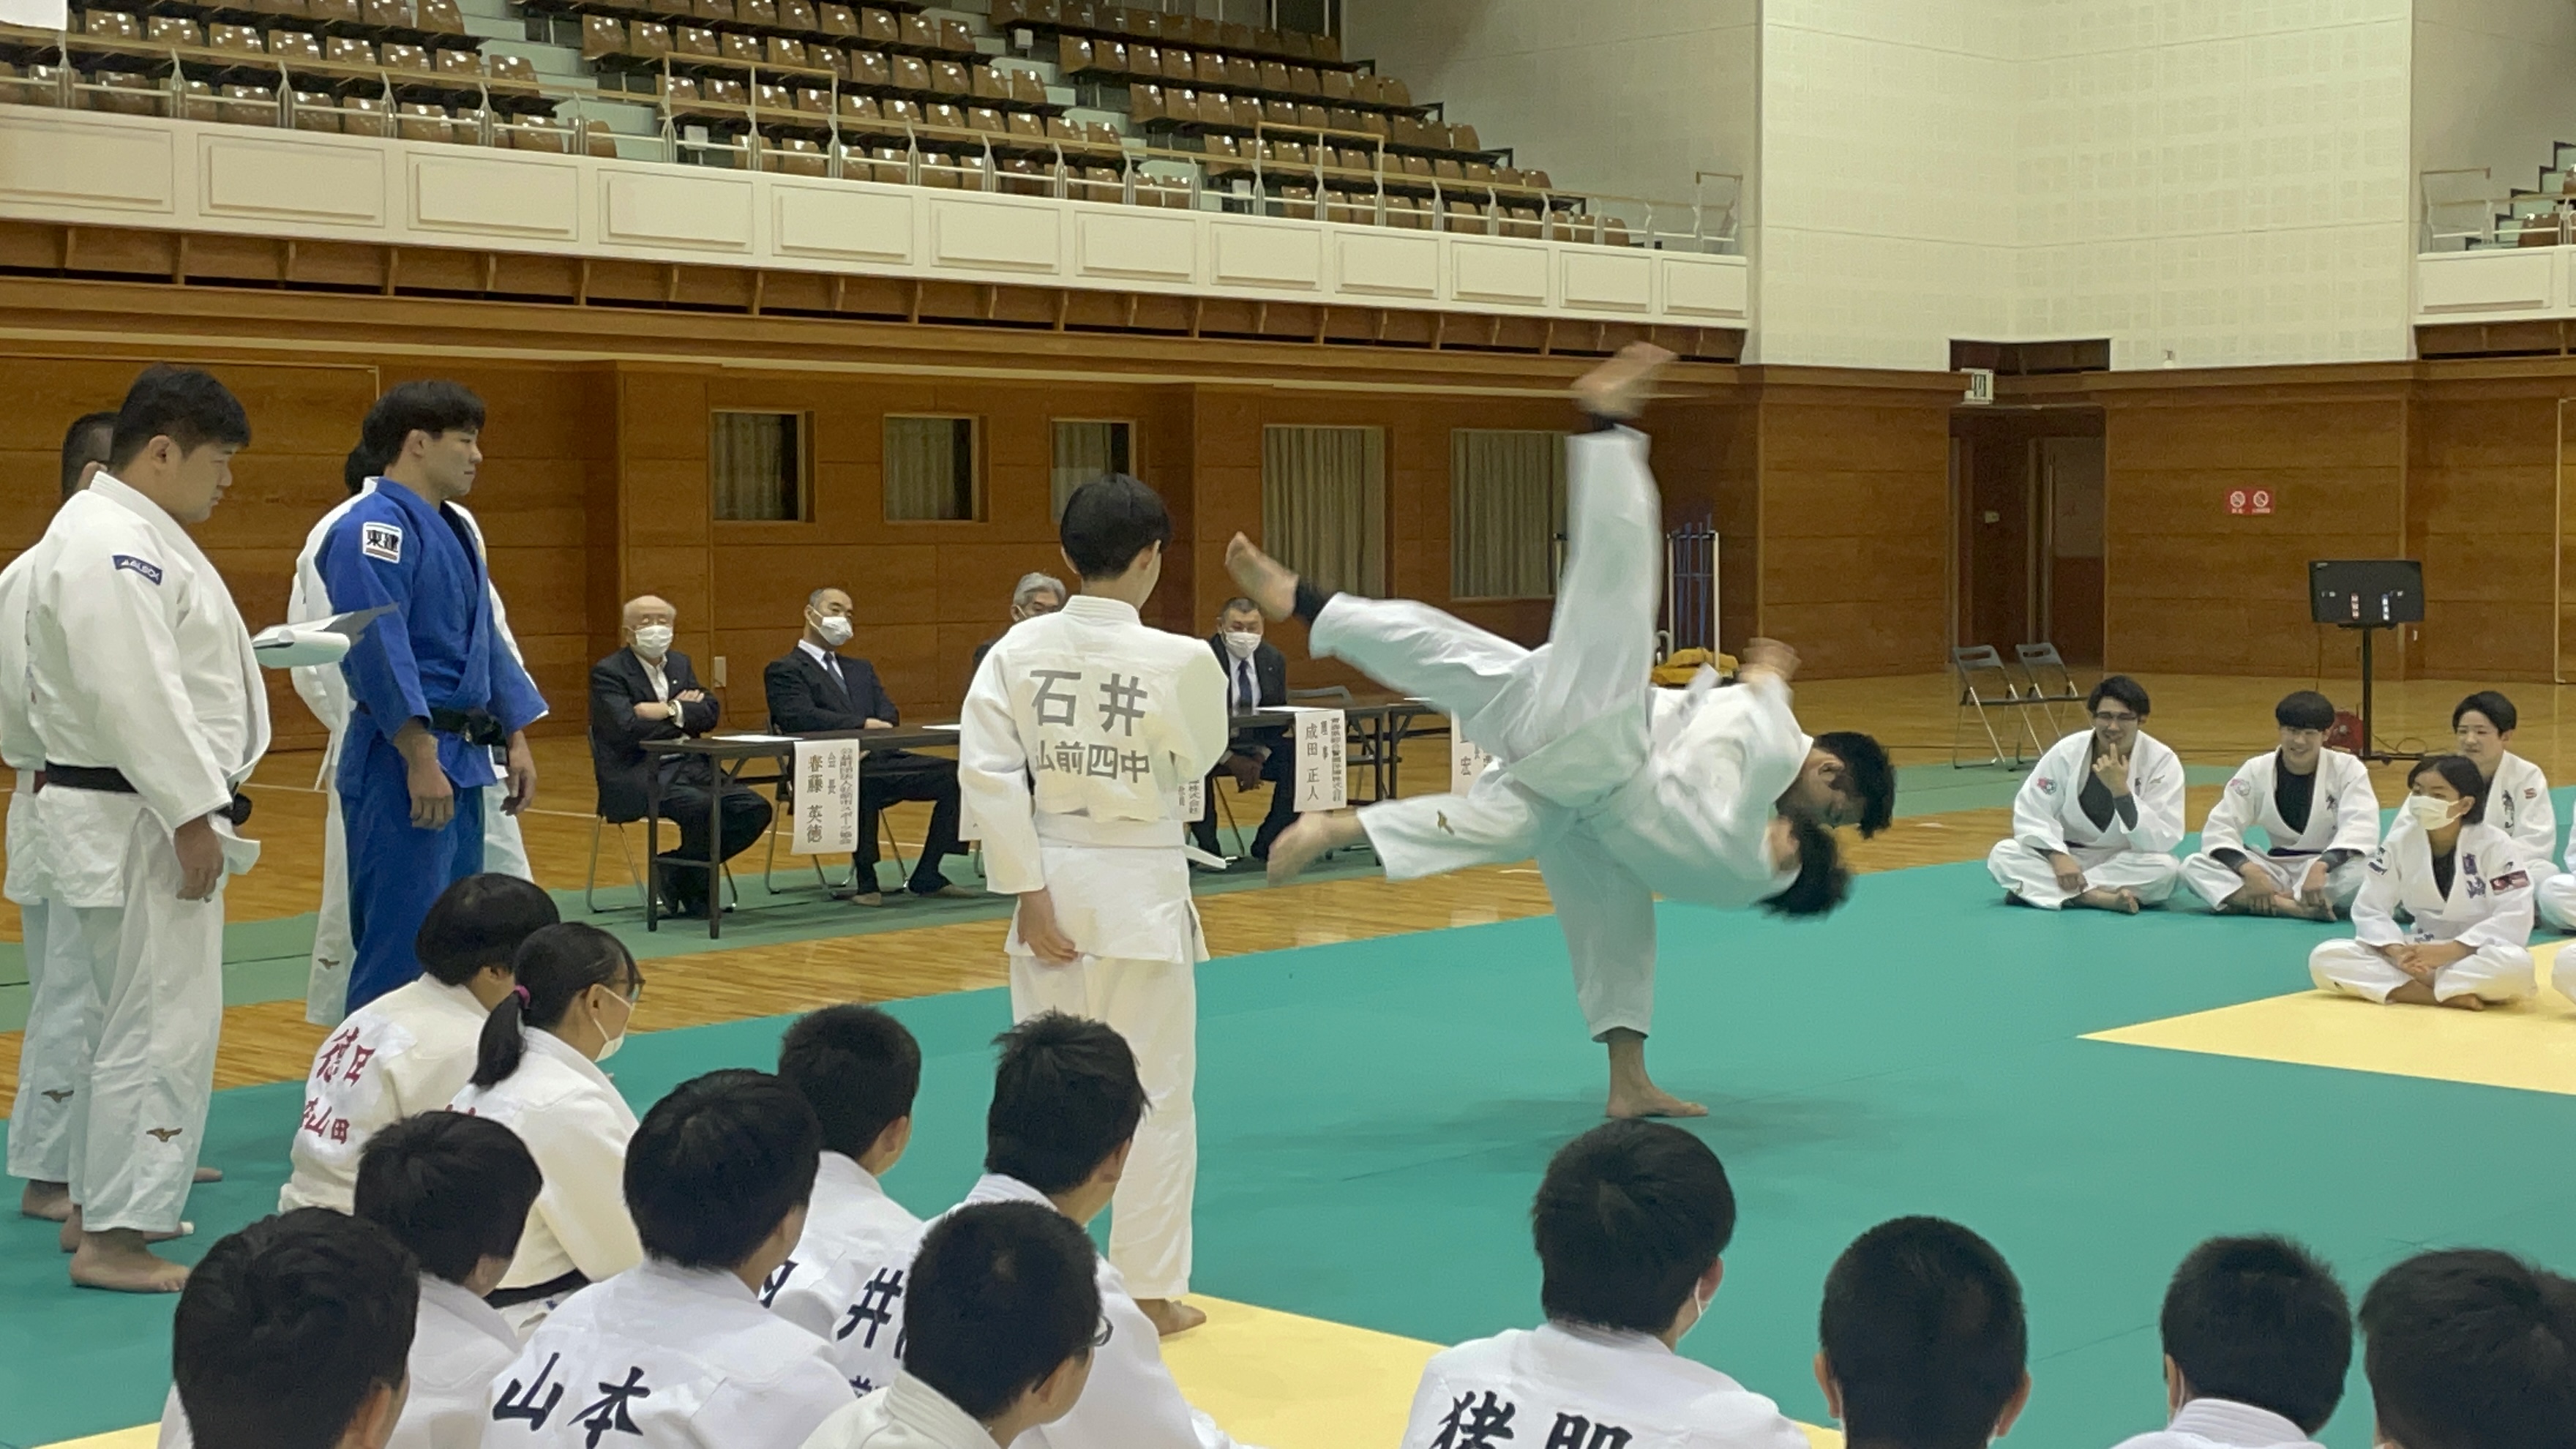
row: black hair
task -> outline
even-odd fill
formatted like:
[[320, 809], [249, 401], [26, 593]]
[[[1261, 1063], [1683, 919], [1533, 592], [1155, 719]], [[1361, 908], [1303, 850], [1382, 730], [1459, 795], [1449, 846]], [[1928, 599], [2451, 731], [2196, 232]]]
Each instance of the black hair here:
[[2341, 1398], [2352, 1354], [2353, 1326], [2348, 1299], [2330, 1267], [2300, 1245], [2279, 1236], [2215, 1237], [2194, 1248], [2179, 1265], [2162, 1303], [2161, 1342], [2194, 1395], [2248, 1404], [2282, 1416], [2312, 1438], [2333, 1414]]
[[124, 469], [155, 437], [168, 436], [185, 455], [210, 444], [248, 445], [252, 432], [240, 401], [220, 382], [206, 371], [156, 364], [145, 369], [133, 382], [115, 417], [107, 465], [112, 473]]
[[371, 479], [380, 475], [388, 460], [372, 452], [362, 441], [350, 450], [344, 459], [343, 482], [347, 492], [353, 496], [362, 492]]
[[1828, 1271], [1820, 1317], [1820, 1345], [1841, 1396], [1845, 1431], [1853, 1442], [1901, 1444], [1910, 1449], [1985, 1449], [2000, 1417], [2025, 1380], [2028, 1340], [2020, 1284], [1993, 1245], [1959, 1224], [1932, 1217], [1906, 1217], [1879, 1224], [1856, 1239]]
[[522, 1026], [548, 1030], [562, 1022], [574, 1001], [593, 986], [605, 985], [631, 991], [640, 989], [643, 979], [629, 950], [610, 933], [585, 923], [569, 922], [541, 927], [529, 935], [512, 958], [516, 990], [494, 1006], [481, 1032], [472, 1085], [489, 1088], [513, 1075], [525, 1054]]
[[736, 1268], [746, 1261], [792, 1212], [810, 1201], [821, 1148], [821, 1129], [804, 1097], [773, 1075], [745, 1069], [725, 1069], [685, 1081], [647, 1111], [628, 1144], [623, 1173], [624, 1195], [642, 1247], [652, 1258], [688, 1268]]
[[911, 1114], [920, 1083], [922, 1055], [916, 1039], [900, 1021], [876, 1008], [853, 1003], [822, 1008], [795, 1021], [782, 1039], [777, 1075], [806, 1098], [821, 1124], [823, 1148], [853, 1159], [863, 1156], [892, 1123]]
[[2472, 761], [2461, 755], [2443, 754], [2423, 757], [2411, 766], [2407, 776], [2407, 785], [2411, 788], [2417, 778], [2428, 773], [2436, 774], [2449, 784], [2461, 798], [2470, 802], [2470, 808], [2460, 818], [2462, 823], [2481, 823], [2485, 817], [2489, 785]]
[[1001, 1051], [988, 1118], [986, 1172], [1010, 1176], [1045, 1194], [1080, 1186], [1134, 1135], [1148, 1104], [1131, 1048], [1115, 1030], [1099, 1022], [1048, 1011], [1027, 1019], [995, 1039]]
[[81, 489], [83, 475], [91, 462], [106, 466], [110, 457], [117, 414], [113, 412], [92, 412], [75, 419], [64, 434], [60, 455], [60, 496], [67, 500]]
[[2316, 691], [2304, 690], [2289, 693], [2276, 705], [2275, 714], [2276, 722], [2280, 727], [2299, 730], [2330, 730], [2335, 723], [2336, 709], [2329, 697]]
[[1891, 824], [1897, 787], [1896, 771], [1885, 749], [1871, 735], [1854, 731], [1833, 731], [1814, 737], [1814, 746], [1837, 758], [1846, 768], [1844, 793], [1859, 801], [1863, 810], [1857, 826], [1864, 838], [1873, 836]]
[[1841, 862], [1838, 841], [1832, 831], [1816, 821], [1785, 816], [1798, 851], [1799, 872], [1788, 887], [1760, 902], [1762, 909], [1773, 914], [1792, 918], [1828, 914], [1848, 899], [1851, 874]]
[[368, 412], [362, 425], [360, 449], [375, 461], [375, 471], [381, 471], [402, 455], [410, 433], [417, 431], [436, 436], [452, 430], [480, 431], [485, 421], [484, 401], [463, 385], [448, 380], [417, 380], [396, 385], [378, 398]]
[[2086, 707], [2088, 714], [2097, 710], [2103, 699], [2110, 698], [2126, 705], [2143, 720], [2150, 714], [2149, 696], [2143, 686], [2127, 675], [2111, 675], [2101, 680], [2086, 696]]
[[338, 1443], [376, 1389], [403, 1386], [416, 1323], [419, 1286], [413, 1258], [379, 1226], [325, 1208], [307, 1208], [261, 1219], [215, 1242], [192, 1270], [176, 1306], [172, 1332], [173, 1377], [195, 1444], [205, 1449], [329, 1449]]
[[2576, 1444], [2576, 1282], [2503, 1252], [2488, 1249], [2427, 1252], [2392, 1266], [2367, 1291], [2358, 1316], [2367, 1340], [2365, 1365], [2382, 1440], [2405, 1449], [2572, 1449]]
[[1081, 1228], [1046, 1204], [1000, 1202], [963, 1207], [931, 1226], [914, 1260], [903, 1301], [903, 1369], [979, 1421], [989, 1423], [1003, 1416], [1027, 1392], [1071, 1360], [1091, 1354], [1102, 1321], [1094, 1245]]
[[1533, 1239], [1543, 1267], [1542, 1306], [1550, 1321], [1653, 1334], [1663, 1333], [1732, 1238], [1736, 1216], [1735, 1196], [1719, 1159], [1700, 1138], [1668, 1124], [1631, 1119], [1605, 1123], [1573, 1139], [1553, 1156], [1532, 1206]]
[[1130, 475], [1103, 474], [1077, 488], [1067, 501], [1060, 526], [1060, 543], [1065, 554], [1084, 579], [1106, 579], [1123, 575], [1141, 552], [1157, 544], [1169, 544], [1174, 526], [1164, 502], [1152, 488]]
[[487, 966], [512, 967], [517, 950], [537, 930], [559, 923], [559, 912], [551, 896], [528, 879], [486, 871], [452, 882], [430, 907], [415, 940], [415, 953], [425, 973], [444, 984], [462, 986]]
[[394, 1122], [370, 1135], [358, 1163], [353, 1214], [381, 1227], [413, 1254], [422, 1272], [462, 1285], [487, 1258], [512, 1258], [542, 1184], [542, 1174], [529, 1149], [513, 1130], [490, 1118], [437, 1109]]
[[2488, 690], [2472, 693], [2455, 706], [2452, 716], [2452, 725], [2456, 732], [2464, 715], [2474, 712], [2484, 716], [2500, 735], [2513, 732], [2518, 726], [2518, 712], [2510, 700], [2500, 692]]
[[1219, 615], [1220, 621], [1227, 615], [1238, 613], [1261, 613], [1259, 606], [1250, 598], [1238, 595], [1227, 600], [1220, 607]]

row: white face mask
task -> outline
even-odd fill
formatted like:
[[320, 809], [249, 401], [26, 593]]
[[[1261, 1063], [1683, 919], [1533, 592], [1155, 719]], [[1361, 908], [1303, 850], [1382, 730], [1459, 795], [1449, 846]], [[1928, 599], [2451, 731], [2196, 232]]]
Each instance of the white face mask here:
[[[601, 1049], [594, 1059], [595, 1063], [603, 1063], [618, 1053], [627, 1037], [631, 1021], [633, 1008], [630, 1003], [625, 1021], [614, 1036], [607, 1036]], [[605, 1036], [604, 1023], [600, 1028]]]
[[2454, 812], [2459, 808], [2460, 802], [2443, 800], [2428, 796], [2410, 795], [2405, 802], [2406, 813], [2422, 828], [2429, 831], [2451, 823]]
[[1224, 644], [1232, 658], [1238, 662], [1252, 659], [1263, 641], [1263, 636], [1259, 633], [1243, 631], [1228, 631], [1223, 634]]
[[1692, 1294], [1691, 1301], [1696, 1311], [1691, 1324], [1677, 1337], [1676, 1346], [1689, 1338], [1704, 1321], [1708, 1305], [1713, 1298], [1713, 1293], [1703, 1297], [1695, 1284]]
[[849, 618], [844, 616], [815, 617], [814, 624], [817, 632], [828, 647], [837, 648], [849, 642], [853, 634], [853, 627]]
[[666, 654], [673, 640], [674, 632], [669, 625], [649, 624], [637, 627], [634, 631], [634, 647], [639, 654], [658, 659]]

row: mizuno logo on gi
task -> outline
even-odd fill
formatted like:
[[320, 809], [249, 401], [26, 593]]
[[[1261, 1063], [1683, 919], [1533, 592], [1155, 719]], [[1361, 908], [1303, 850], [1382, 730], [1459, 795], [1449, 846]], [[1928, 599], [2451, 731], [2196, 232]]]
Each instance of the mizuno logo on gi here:
[[73, 1089], [51, 1089], [42, 1091], [40, 1095], [57, 1104], [67, 1101], [74, 1095]]
[[388, 562], [400, 563], [402, 554], [403, 534], [399, 526], [391, 523], [368, 522], [361, 525], [361, 551], [366, 556]]
[[147, 1129], [146, 1134], [154, 1137], [165, 1145], [183, 1133], [184, 1129], [172, 1128]]
[[135, 572], [156, 586], [163, 582], [163, 572], [159, 566], [148, 561], [130, 555], [118, 554], [112, 556], [112, 569]]

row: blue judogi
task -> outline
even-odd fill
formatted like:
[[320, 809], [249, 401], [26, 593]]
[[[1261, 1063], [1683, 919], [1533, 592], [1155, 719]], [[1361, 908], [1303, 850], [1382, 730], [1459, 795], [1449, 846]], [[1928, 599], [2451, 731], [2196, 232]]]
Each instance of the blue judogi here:
[[467, 526], [453, 508], [433, 504], [403, 485], [379, 477], [326, 534], [316, 562], [334, 609], [346, 611], [393, 605], [399, 614], [380, 619], [360, 636], [341, 665], [356, 699], [336, 777], [346, 823], [354, 955], [346, 994], [349, 1012], [418, 977], [414, 940], [430, 906], [452, 881], [482, 870], [482, 790], [499, 782], [490, 748], [469, 743], [452, 728], [436, 730], [439, 761], [456, 794], [453, 819], [438, 831], [413, 828], [405, 762], [391, 739], [407, 722], [475, 710], [488, 713], [507, 736], [546, 714], [545, 702], [494, 626], [487, 580]]

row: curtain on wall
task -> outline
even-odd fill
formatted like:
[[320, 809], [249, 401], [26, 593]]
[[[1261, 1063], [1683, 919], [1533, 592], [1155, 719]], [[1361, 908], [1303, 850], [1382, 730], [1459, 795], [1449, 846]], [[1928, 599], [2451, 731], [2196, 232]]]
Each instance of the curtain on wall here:
[[1555, 432], [1458, 429], [1452, 433], [1453, 598], [1545, 598], [1553, 595], [1555, 540], [1565, 527], [1565, 435]]
[[1386, 505], [1382, 431], [1376, 428], [1273, 426], [1264, 429], [1263, 548], [1326, 591], [1338, 589], [1373, 596], [1386, 595]]
[[972, 420], [963, 418], [887, 416], [884, 420], [883, 479], [886, 518], [891, 521], [970, 520], [974, 515]]
[[791, 413], [717, 412], [711, 419], [709, 454], [715, 519], [749, 521], [793, 521], [801, 516], [801, 466], [796, 456], [800, 419]]
[[1122, 422], [1059, 420], [1053, 424], [1054, 439], [1051, 496], [1052, 517], [1060, 522], [1068, 499], [1079, 486], [1106, 473], [1130, 471], [1128, 425]]

